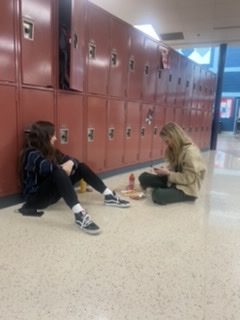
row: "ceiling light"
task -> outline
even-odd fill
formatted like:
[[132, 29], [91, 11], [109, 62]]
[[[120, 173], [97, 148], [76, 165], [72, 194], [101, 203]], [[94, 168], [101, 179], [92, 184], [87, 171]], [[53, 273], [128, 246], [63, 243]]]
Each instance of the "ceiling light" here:
[[134, 25], [134, 27], [140, 30], [146, 34], [159, 41], [160, 39], [157, 34], [152, 25], [148, 24], [146, 25]]

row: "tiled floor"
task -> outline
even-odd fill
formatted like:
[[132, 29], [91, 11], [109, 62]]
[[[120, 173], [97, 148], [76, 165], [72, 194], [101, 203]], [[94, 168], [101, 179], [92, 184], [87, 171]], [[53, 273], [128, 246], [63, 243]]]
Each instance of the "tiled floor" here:
[[[134, 200], [130, 209], [113, 208], [103, 206], [103, 197], [95, 192], [80, 194], [81, 202], [102, 229], [102, 235], [92, 236], [83, 233], [73, 222], [73, 216], [62, 201], [48, 209], [42, 218], [23, 217], [14, 212], [15, 207], [0, 210], [0, 320], [7, 320], [236, 320], [240, 320], [240, 140], [230, 135], [219, 135], [218, 151], [204, 153], [208, 168], [208, 174], [203, 187], [201, 196], [195, 204], [179, 204], [160, 207], [152, 204], [149, 192], [146, 199]], [[128, 173], [104, 180], [110, 188], [122, 189], [127, 183]], [[137, 175], [143, 170], [139, 170], [134, 173]]]

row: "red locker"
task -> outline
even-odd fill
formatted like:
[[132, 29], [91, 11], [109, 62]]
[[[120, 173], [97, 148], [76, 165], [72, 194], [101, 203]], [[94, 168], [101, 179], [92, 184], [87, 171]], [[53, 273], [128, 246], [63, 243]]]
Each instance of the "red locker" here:
[[175, 118], [175, 112], [174, 108], [169, 107], [165, 107], [165, 123], [170, 122], [174, 122]]
[[156, 96], [156, 101], [159, 105], [164, 106], [168, 105], [167, 104], [167, 96], [168, 86], [169, 72], [169, 68], [165, 68], [165, 66], [163, 63], [163, 59], [162, 46], [159, 46], [158, 49], [158, 58], [159, 66], [157, 71]]
[[54, 96], [52, 92], [48, 91], [29, 89], [26, 88], [21, 91], [20, 119], [22, 120], [22, 131], [32, 123], [39, 120], [45, 120], [49, 121], [54, 122]]
[[182, 127], [183, 123], [183, 107], [177, 107], [176, 109], [175, 107], [175, 111], [174, 114], [175, 112], [175, 117], [174, 122], [175, 122]]
[[139, 158], [139, 152], [140, 130], [140, 104], [136, 102], [129, 102], [127, 103], [126, 112], [126, 118], [125, 137], [124, 158], [125, 165], [126, 164], [134, 164], [138, 162]]
[[149, 104], [143, 104], [141, 108], [141, 116], [140, 137], [140, 141], [139, 160], [142, 161], [148, 161], [150, 160], [152, 155], [151, 153], [152, 149], [153, 129], [153, 123], [152, 125], [154, 114], [154, 106]]
[[0, 80], [12, 82], [16, 81], [15, 60], [15, 47], [14, 42], [15, 38], [14, 25], [15, 10], [14, 9], [15, 1], [11, 0], [2, 0], [0, 3], [0, 10], [1, 14], [0, 25], [0, 62], [1, 60], [0, 69]]
[[153, 137], [152, 146], [152, 158], [153, 160], [160, 159], [163, 157], [165, 147], [163, 142], [160, 136], [160, 131], [162, 127], [165, 122], [165, 114], [166, 110], [164, 107], [157, 105], [155, 108], [153, 116], [153, 120], [152, 133]]
[[177, 95], [176, 97], [178, 78], [179, 80], [179, 54], [175, 51], [173, 49], [169, 49], [169, 60], [170, 66], [168, 80], [167, 100], [167, 104], [169, 107], [173, 107], [176, 106], [177, 100], [176, 101]]
[[84, 147], [83, 138], [83, 97], [77, 94], [59, 93], [57, 99], [57, 132], [56, 132], [58, 140], [57, 139], [59, 149], [63, 152], [67, 154], [71, 155], [83, 162]]
[[26, 0], [21, 0], [21, 15], [22, 20], [21, 23], [22, 27], [21, 29], [22, 37], [21, 46], [22, 68], [22, 80], [24, 84], [35, 85], [47, 87], [53, 87], [53, 76], [52, 72], [53, 60], [53, 31], [52, 27], [53, 23], [52, 18], [53, 14], [52, 9], [52, 1], [46, 0], [36, 0], [32, 1]]
[[10, 195], [16, 193], [18, 189], [18, 184], [17, 182], [18, 178], [17, 165], [18, 154], [17, 147], [17, 127], [16, 104], [16, 91], [15, 87], [5, 86], [0, 86], [0, 97], [1, 95], [0, 104], [1, 111], [0, 124], [0, 131], [1, 135], [0, 144], [1, 155], [0, 160], [0, 196]]
[[127, 97], [130, 99], [140, 99], [142, 96], [142, 82], [144, 71], [143, 58], [143, 54], [142, 49], [144, 45], [144, 34], [138, 30], [137, 30], [133, 28], [128, 30], [130, 30], [130, 45], [128, 61], [128, 78]]
[[144, 51], [144, 65], [143, 86], [143, 101], [149, 102], [153, 102], [155, 100], [156, 90], [157, 72], [159, 68], [159, 60], [158, 43], [155, 41], [149, 38], [145, 37], [143, 52]]
[[111, 169], [121, 167], [123, 166], [124, 140], [125, 116], [125, 109], [123, 101], [113, 100], [108, 101], [107, 118], [107, 134], [106, 157], [106, 168]]
[[111, 57], [110, 66], [109, 83], [108, 88], [109, 86], [109, 95], [115, 97], [125, 97], [126, 93], [126, 89], [128, 66], [128, 50], [129, 30], [129, 26], [123, 22], [117, 19], [112, 17], [111, 20]]
[[86, 160], [87, 164], [94, 170], [98, 172], [104, 171], [105, 165], [106, 136], [106, 100], [101, 98], [93, 97], [88, 97], [87, 116], [86, 123], [87, 121], [87, 126], [85, 134], [86, 134], [87, 145]]
[[88, 83], [87, 88], [89, 93], [100, 94], [107, 94], [107, 88], [108, 78], [110, 55], [110, 15], [108, 14], [100, 8], [97, 7], [92, 4], [88, 3], [87, 10], [87, 32], [88, 54], [88, 66], [87, 75]]

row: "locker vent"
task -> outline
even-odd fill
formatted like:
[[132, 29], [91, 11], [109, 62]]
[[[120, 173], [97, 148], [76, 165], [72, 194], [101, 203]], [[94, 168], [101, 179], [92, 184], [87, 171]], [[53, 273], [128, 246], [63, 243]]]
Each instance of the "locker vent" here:
[[161, 40], [164, 41], [178, 40], [182, 40], [184, 39], [184, 35], [183, 32], [176, 32], [172, 33], [166, 33], [160, 34]]

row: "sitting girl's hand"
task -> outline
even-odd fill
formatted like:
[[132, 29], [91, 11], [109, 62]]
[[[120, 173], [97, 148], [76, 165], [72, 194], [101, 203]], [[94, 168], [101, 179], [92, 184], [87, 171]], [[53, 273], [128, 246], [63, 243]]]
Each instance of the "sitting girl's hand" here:
[[69, 160], [65, 162], [66, 163], [61, 164], [62, 169], [65, 171], [68, 176], [70, 176], [71, 173], [73, 168], [74, 164], [72, 160]]
[[169, 169], [167, 167], [163, 167], [164, 166], [157, 168], [158, 167], [154, 167], [154, 172], [158, 175], [164, 176], [168, 176], [170, 173]]

